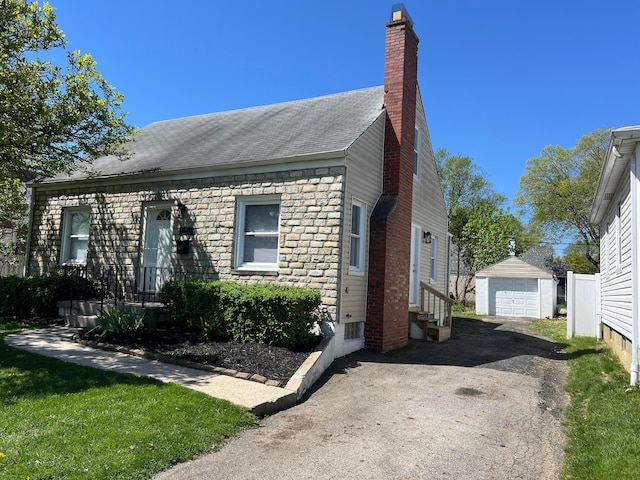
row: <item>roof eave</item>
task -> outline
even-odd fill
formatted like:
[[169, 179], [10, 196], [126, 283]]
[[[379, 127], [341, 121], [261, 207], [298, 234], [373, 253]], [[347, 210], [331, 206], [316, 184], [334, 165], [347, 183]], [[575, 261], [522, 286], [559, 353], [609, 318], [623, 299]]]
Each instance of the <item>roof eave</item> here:
[[[624, 167], [629, 160], [631, 154], [635, 149], [635, 145], [640, 142], [640, 126], [630, 126], [617, 129], [612, 131], [607, 151], [592, 204], [590, 218], [590, 222], [597, 224], [601, 223], [611, 201], [606, 194], [613, 194], [616, 187], [619, 183], [625, 171]], [[619, 162], [625, 162], [625, 165], [620, 164]]]
[[345, 166], [346, 149], [336, 150], [336, 151], [297, 155], [279, 159], [269, 159], [219, 165], [187, 168], [132, 172], [90, 177], [59, 179], [47, 179], [43, 181], [33, 181], [28, 184], [31, 188], [48, 189], [56, 189], [66, 185], [75, 185], [82, 184], [89, 185], [109, 183], [137, 183], [150, 180], [161, 181], [164, 177], [193, 179], [209, 176], [225, 176], [231, 173], [237, 174], [242, 170], [259, 168], [264, 171], [279, 170], [276, 166], [287, 166], [286, 170], [291, 170], [293, 165], [300, 164], [301, 168], [312, 167], [301, 165], [307, 163], [311, 164], [321, 163], [323, 167], [340, 166]]

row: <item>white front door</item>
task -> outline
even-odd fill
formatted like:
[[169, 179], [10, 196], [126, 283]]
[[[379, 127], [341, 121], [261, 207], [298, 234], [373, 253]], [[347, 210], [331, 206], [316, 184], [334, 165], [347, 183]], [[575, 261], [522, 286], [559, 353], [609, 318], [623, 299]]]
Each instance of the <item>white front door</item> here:
[[168, 277], [169, 260], [171, 241], [171, 208], [168, 206], [147, 206], [145, 209], [145, 227], [142, 266], [140, 278], [140, 291], [154, 292], [159, 291]]
[[410, 306], [414, 306], [418, 305], [419, 300], [420, 258], [421, 230], [419, 226], [412, 225], [411, 244], [410, 271], [410, 283], [409, 302]]

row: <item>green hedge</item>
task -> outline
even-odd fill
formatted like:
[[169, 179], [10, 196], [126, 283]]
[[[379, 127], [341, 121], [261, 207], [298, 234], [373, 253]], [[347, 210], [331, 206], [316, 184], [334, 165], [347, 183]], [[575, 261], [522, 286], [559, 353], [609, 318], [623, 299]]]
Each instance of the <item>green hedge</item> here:
[[7, 317], [26, 317], [33, 316], [54, 317], [58, 315], [57, 301], [68, 299], [72, 281], [75, 295], [89, 297], [95, 296], [95, 290], [89, 281], [80, 277], [66, 276], [58, 271], [44, 276], [20, 277], [14, 276], [0, 277], [0, 316]]
[[271, 284], [263, 285], [241, 285], [233, 282], [174, 280], [164, 284], [161, 294], [161, 301], [165, 304], [173, 320], [179, 323], [193, 327], [210, 339], [232, 339], [242, 342], [254, 342], [291, 348], [307, 343], [313, 339], [312, 328], [317, 322], [317, 309], [321, 303], [321, 297], [319, 291]]

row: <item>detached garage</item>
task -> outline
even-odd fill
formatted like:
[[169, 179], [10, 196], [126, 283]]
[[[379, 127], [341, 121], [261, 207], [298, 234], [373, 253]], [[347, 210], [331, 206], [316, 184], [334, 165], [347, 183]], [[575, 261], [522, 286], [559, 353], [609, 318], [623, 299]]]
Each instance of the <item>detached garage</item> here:
[[557, 289], [557, 283], [552, 273], [531, 265], [517, 257], [510, 257], [476, 273], [476, 314], [482, 315], [539, 318], [553, 317], [556, 309]]

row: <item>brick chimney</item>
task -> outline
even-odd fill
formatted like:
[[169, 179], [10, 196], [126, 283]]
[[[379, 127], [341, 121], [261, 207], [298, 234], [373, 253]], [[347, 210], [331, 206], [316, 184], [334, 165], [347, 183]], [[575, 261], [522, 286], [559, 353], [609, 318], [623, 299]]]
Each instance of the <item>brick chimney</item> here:
[[391, 20], [386, 24], [386, 52], [384, 77], [386, 118], [384, 153], [383, 193], [372, 214], [371, 219], [367, 314], [365, 326], [365, 346], [384, 352], [405, 346], [408, 342], [409, 315], [409, 291], [414, 143], [417, 81], [417, 48], [419, 40], [413, 29], [413, 23], [402, 3], [392, 6]]

